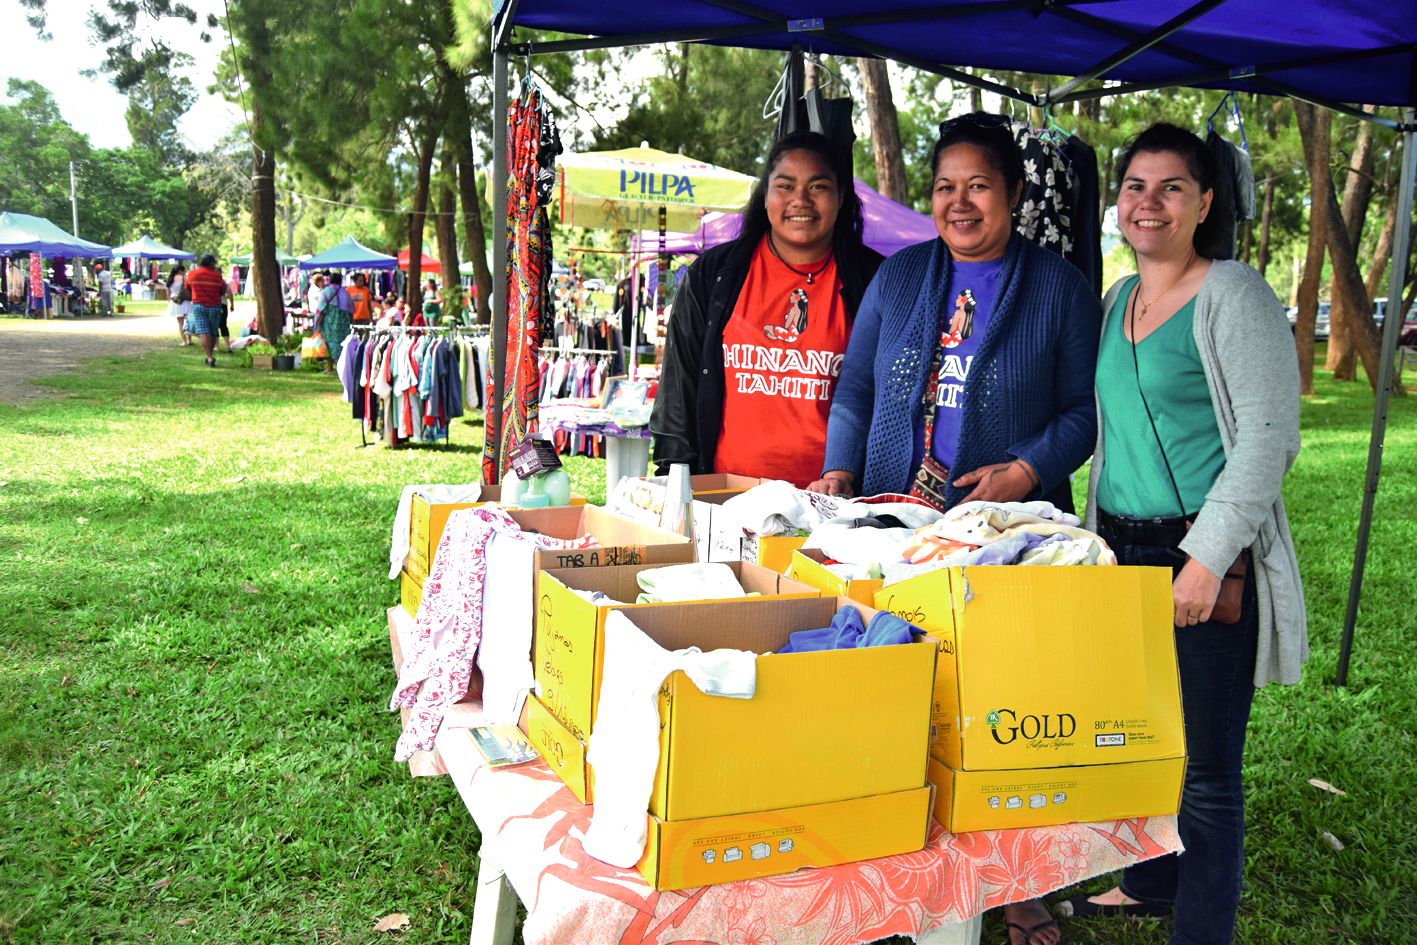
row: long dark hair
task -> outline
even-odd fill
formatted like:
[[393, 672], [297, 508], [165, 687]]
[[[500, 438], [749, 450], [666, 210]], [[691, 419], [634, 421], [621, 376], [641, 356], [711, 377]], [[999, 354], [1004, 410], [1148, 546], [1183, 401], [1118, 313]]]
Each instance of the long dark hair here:
[[786, 152], [801, 150], [816, 154], [831, 170], [842, 200], [832, 235], [832, 250], [837, 259], [861, 250], [864, 225], [861, 201], [855, 190], [850, 154], [835, 145], [824, 135], [814, 132], [797, 132], [782, 137], [770, 150], [759, 178], [744, 209], [740, 237], [755, 245], [772, 228], [766, 209], [766, 198], [776, 166]]
[[[1202, 192], [1211, 191], [1215, 192], [1220, 170], [1217, 160], [1203, 141], [1190, 131], [1169, 123], [1158, 123], [1150, 126], [1129, 141], [1118, 162], [1116, 176], [1120, 187], [1125, 185], [1126, 173], [1133, 158], [1140, 153], [1174, 153], [1183, 160], [1189, 173], [1198, 183]], [[1213, 197], [1210, 211], [1197, 227], [1193, 237], [1194, 248], [1200, 256], [1210, 259], [1225, 259], [1230, 255], [1221, 228], [1220, 202]]]
[[165, 284], [170, 289], [177, 277], [185, 274], [185, 269], [180, 263], [171, 270]]

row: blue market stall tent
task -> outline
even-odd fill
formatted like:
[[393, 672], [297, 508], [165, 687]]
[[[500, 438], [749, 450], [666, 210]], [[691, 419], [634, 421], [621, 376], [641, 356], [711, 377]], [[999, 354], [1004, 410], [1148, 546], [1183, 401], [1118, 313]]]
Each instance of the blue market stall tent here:
[[195, 258], [195, 254], [163, 244], [150, 236], [145, 235], [128, 243], [112, 248], [110, 255], [116, 258], [142, 258], [154, 260], [190, 260]]
[[52, 222], [42, 217], [3, 211], [0, 215], [0, 253], [14, 253], [29, 252], [48, 257], [108, 258], [111, 254], [109, 246], [80, 239], [68, 233]]
[[379, 253], [364, 246], [350, 236], [333, 247], [298, 263], [301, 270], [326, 269], [348, 269], [381, 270], [393, 269], [397, 267], [397, 257]]
[[[1416, 164], [1414, 107], [1417, 103], [1417, 0], [1092, 0], [874, 0], [662, 0], [647, 21], [641, 0], [493, 0], [494, 195], [505, 195], [508, 57], [676, 42], [696, 42], [781, 50], [806, 47], [817, 53], [891, 59], [1046, 110], [1078, 100], [1180, 86], [1291, 96], [1398, 130], [1404, 136], [1397, 220], [1410, 220]], [[1380, 374], [1338, 678], [1346, 678], [1381, 461], [1399, 319], [1385, 320]], [[493, 318], [495, 393], [490, 421], [500, 427], [506, 345], [506, 279], [494, 279]], [[962, 67], [1068, 76], [1044, 91], [1023, 91], [965, 73]], [[1409, 249], [1408, 226], [1396, 227], [1388, 298], [1403, 298]], [[516, 26], [581, 37], [530, 44], [516, 42]], [[1358, 105], [1402, 107], [1402, 122], [1370, 115]], [[506, 228], [494, 222], [494, 259], [505, 260]]]

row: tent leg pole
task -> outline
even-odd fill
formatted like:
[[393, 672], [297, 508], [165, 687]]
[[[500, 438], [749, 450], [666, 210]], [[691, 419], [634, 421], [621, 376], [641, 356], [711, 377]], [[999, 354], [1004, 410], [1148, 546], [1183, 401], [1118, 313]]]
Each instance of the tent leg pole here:
[[[493, 48], [493, 82], [494, 104], [493, 127], [493, 164], [492, 213], [494, 222], [493, 237], [491, 333], [492, 340], [493, 400], [487, 407], [486, 415], [490, 420], [485, 427], [496, 432], [496, 441], [488, 441], [488, 447], [495, 449], [502, 440], [502, 409], [506, 379], [507, 337], [507, 245], [506, 228], [508, 84], [508, 58], [504, 49]], [[493, 484], [500, 482], [503, 459], [498, 451], [498, 463], [492, 474]]]
[[1336, 685], [1346, 687], [1376, 495], [1378, 488], [1398, 338], [1406, 313], [1401, 311], [1409, 250], [1409, 223], [1412, 215], [1414, 180], [1417, 175], [1417, 138], [1411, 126], [1414, 119], [1414, 109], [1406, 109], [1406, 119], [1408, 126], [1403, 135], [1402, 169], [1396, 230], [1393, 243], [1390, 276], [1389, 302], [1381, 340], [1380, 364], [1361, 513], [1336, 678]]

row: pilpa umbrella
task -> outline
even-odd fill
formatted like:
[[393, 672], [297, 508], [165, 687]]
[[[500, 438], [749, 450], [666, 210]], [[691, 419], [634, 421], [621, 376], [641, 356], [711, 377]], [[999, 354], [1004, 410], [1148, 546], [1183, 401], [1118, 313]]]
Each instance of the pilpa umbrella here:
[[669, 230], [686, 231], [695, 229], [706, 210], [739, 210], [746, 202], [756, 180], [752, 176], [644, 145], [637, 148], [565, 155], [556, 166], [557, 179], [554, 193], [559, 223], [586, 227], [621, 230], [658, 229], [660, 207], [667, 210], [667, 226]]

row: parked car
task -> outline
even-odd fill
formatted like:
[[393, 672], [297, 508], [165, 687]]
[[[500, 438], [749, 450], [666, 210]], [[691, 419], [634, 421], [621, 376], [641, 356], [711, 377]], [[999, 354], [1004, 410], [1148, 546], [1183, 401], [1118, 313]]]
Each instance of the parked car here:
[[[1326, 301], [1319, 301], [1318, 306], [1318, 312], [1315, 322], [1315, 341], [1326, 340], [1330, 335], [1330, 303]], [[1296, 330], [1298, 306], [1289, 306], [1284, 310], [1292, 332]]]

